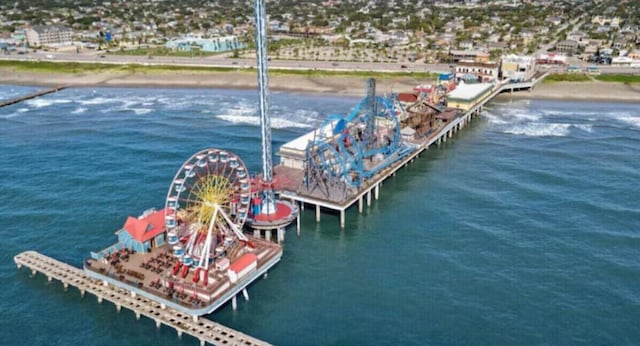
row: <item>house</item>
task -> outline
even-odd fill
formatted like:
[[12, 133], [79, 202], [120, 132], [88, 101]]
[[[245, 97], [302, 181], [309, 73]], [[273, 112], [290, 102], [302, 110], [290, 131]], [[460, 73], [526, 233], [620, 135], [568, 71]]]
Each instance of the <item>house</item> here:
[[165, 243], [165, 212], [172, 213], [173, 211], [169, 208], [157, 211], [153, 209], [148, 210], [138, 217], [128, 217], [121, 229], [115, 232], [118, 238], [118, 243], [122, 244], [126, 247], [140, 253], [144, 253]]
[[587, 39], [587, 35], [583, 32], [579, 31], [575, 31], [568, 34], [567, 37], [568, 40], [572, 40], [578, 42], [579, 45], [585, 44], [584, 40]]
[[564, 18], [556, 16], [552, 16], [548, 18], [545, 20], [555, 26], [557, 26], [561, 24]]
[[472, 41], [463, 41], [459, 43], [459, 48], [463, 50], [472, 50], [474, 46]]
[[634, 50], [629, 53], [628, 54], [627, 56], [632, 59], [636, 60], [640, 60], [640, 50]]
[[566, 40], [556, 43], [556, 51], [560, 53], [565, 53], [569, 55], [572, 55], [576, 53], [578, 48], [578, 42], [577, 42], [573, 40]]

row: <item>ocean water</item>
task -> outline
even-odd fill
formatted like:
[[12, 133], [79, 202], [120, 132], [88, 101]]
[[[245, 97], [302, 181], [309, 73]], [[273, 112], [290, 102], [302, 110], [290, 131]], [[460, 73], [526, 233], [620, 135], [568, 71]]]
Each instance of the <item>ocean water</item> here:
[[[359, 215], [356, 208], [348, 210], [345, 230], [339, 229], [337, 216], [325, 214], [317, 224], [312, 210], [303, 211], [301, 236], [288, 232], [282, 261], [263, 279], [249, 287], [250, 302], [240, 298], [237, 312], [228, 305], [208, 318], [277, 345], [336, 345], [587, 344], [640, 345], [640, 105], [636, 104], [501, 99], [490, 104], [481, 117], [439, 148], [433, 148], [382, 186], [379, 199]], [[129, 310], [118, 313], [111, 303], [98, 304], [91, 294], [82, 298], [74, 287], [65, 292], [60, 284], [15, 268], [12, 257], [30, 248], [79, 267], [90, 251], [108, 246], [128, 215], [136, 215], [150, 207], [161, 207], [171, 179], [183, 161], [195, 151], [209, 147], [226, 148], [242, 156], [251, 172], [260, 170], [259, 128], [256, 113], [256, 92], [235, 90], [89, 88], [68, 90], [0, 109], [0, 236], [0, 345], [198, 345], [197, 341], [142, 318], [139, 322]], [[274, 148], [321, 124], [327, 114], [348, 112], [359, 99], [274, 93], [271, 101]], [[0, 85], [0, 98], [14, 97], [35, 88]]]

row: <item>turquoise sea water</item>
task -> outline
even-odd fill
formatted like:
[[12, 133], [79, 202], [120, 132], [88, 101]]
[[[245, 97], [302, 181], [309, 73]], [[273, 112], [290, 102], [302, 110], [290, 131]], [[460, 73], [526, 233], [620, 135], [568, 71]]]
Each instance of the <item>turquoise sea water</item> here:
[[[640, 105], [627, 104], [510, 100], [493, 102], [479, 118], [442, 147], [429, 149], [421, 158], [382, 185], [381, 198], [359, 215], [356, 208], [348, 211], [346, 229], [340, 230], [336, 216], [323, 214], [321, 222], [316, 224], [313, 211], [303, 211], [301, 236], [288, 232], [283, 259], [268, 276], [249, 287], [250, 301], [241, 300], [235, 313], [228, 305], [208, 318], [278, 345], [322, 345], [599, 344], [640, 345], [640, 173]], [[170, 181], [182, 162], [194, 152], [207, 147], [227, 148], [241, 155], [252, 173], [260, 170], [259, 134], [255, 92], [231, 90], [90, 88], [72, 89], [0, 109], [0, 236], [0, 345], [198, 345], [190, 336], [177, 337], [167, 326], [157, 330], [153, 322], [124, 310], [119, 314], [111, 303], [97, 304], [94, 296], [81, 297], [74, 287], [65, 292], [60, 284], [16, 270], [12, 257], [29, 248], [78, 266], [91, 251], [115, 242], [114, 232], [130, 216], [150, 207], [161, 207]], [[326, 114], [347, 112], [359, 99], [274, 93], [272, 103], [274, 148], [319, 125]], [[0, 85], [0, 98], [9, 98], [35, 89]]]

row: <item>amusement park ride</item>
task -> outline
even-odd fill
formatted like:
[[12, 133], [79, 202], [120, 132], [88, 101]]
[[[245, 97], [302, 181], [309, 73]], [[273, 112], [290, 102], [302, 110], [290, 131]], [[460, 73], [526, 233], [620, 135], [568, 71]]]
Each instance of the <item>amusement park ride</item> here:
[[300, 192], [309, 194], [317, 191], [329, 198], [344, 198], [349, 191], [357, 190], [370, 178], [385, 168], [414, 151], [415, 146], [402, 140], [398, 109], [392, 98], [376, 96], [375, 79], [368, 79], [366, 89], [366, 97], [346, 116], [329, 116], [321, 128], [325, 131], [315, 132], [305, 149], [304, 178], [298, 188]]
[[[277, 199], [273, 187], [270, 120], [268, 112], [268, 96], [266, 16], [263, 0], [256, 0], [255, 6], [259, 99], [262, 139], [262, 174], [260, 179], [252, 179], [242, 159], [232, 152], [215, 148], [204, 149], [194, 154], [182, 164], [170, 184], [163, 211], [149, 210], [137, 218], [130, 217], [118, 233], [118, 243], [92, 255], [85, 263], [85, 270], [89, 275], [129, 289], [135, 289], [138, 293], [195, 316], [212, 312], [231, 298], [235, 309], [235, 297], [241, 290], [248, 299], [245, 287], [278, 262], [282, 254], [282, 247], [269, 241], [271, 230], [278, 230], [278, 241], [283, 240], [284, 230], [298, 215], [297, 204]], [[245, 224], [254, 230], [254, 237], [243, 234]], [[265, 230], [267, 240], [259, 238], [261, 230]]]

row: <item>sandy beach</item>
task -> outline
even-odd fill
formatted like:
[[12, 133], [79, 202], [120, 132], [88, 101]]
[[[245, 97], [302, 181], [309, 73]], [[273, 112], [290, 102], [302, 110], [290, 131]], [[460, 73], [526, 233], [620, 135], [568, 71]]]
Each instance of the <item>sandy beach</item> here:
[[[193, 72], [189, 71], [165, 72], [111, 72], [96, 73], [88, 72], [72, 74], [68, 73], [47, 73], [28, 71], [16, 71], [0, 67], [0, 83], [7, 84], [52, 86], [57, 85], [68, 85], [82, 87], [100, 86], [129, 87], [182, 87], [205, 88], [231, 88], [244, 89], [257, 88], [257, 79], [255, 73], [247, 71], [231, 72]], [[540, 84], [534, 90], [500, 95], [500, 98], [561, 99], [568, 100], [640, 102], [640, 84], [629, 84], [592, 81], [594, 82], [553, 82]], [[366, 78], [345, 76], [311, 76], [271, 74], [270, 79], [270, 86], [273, 90], [306, 93], [315, 93], [352, 96], [363, 96]], [[410, 76], [377, 79], [377, 93], [404, 92], [411, 92], [414, 86], [421, 83], [433, 83], [433, 81], [416, 80]]]

